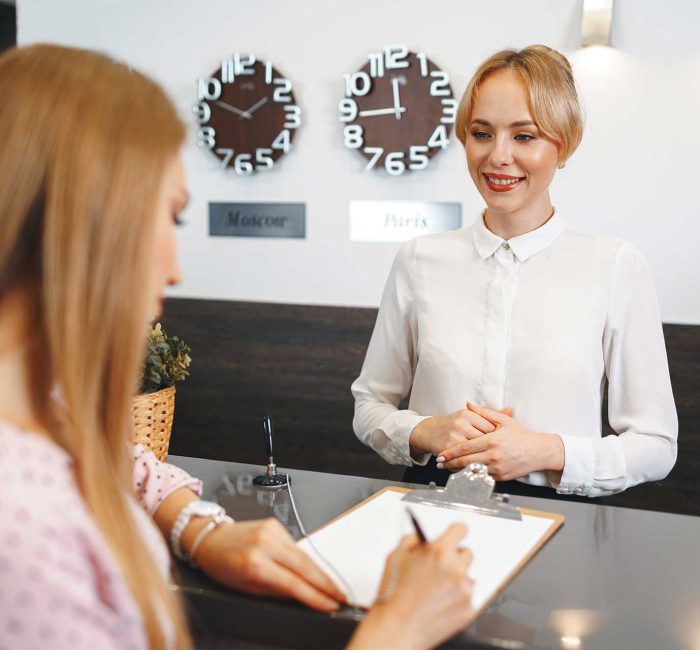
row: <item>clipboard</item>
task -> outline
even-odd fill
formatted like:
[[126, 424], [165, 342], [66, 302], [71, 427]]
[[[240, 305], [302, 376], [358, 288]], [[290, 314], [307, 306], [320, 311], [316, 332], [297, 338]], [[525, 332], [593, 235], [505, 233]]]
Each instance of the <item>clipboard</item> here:
[[[346, 594], [355, 607], [368, 610], [376, 599], [386, 559], [403, 535], [413, 530], [406, 512], [407, 501], [430, 539], [438, 536], [451, 522], [464, 522], [469, 530], [462, 544], [471, 549], [474, 557], [469, 573], [474, 580], [473, 603], [476, 617], [480, 615], [537, 554], [565, 522], [561, 514], [512, 507], [499, 495], [492, 494], [494, 482], [484, 467], [476, 464], [451, 476], [445, 489], [412, 490], [399, 487], [385, 487], [317, 529], [299, 543], [300, 548], [319, 564]], [[453, 481], [462, 491], [463, 502], [454, 501], [456, 491], [449, 488]], [[487, 512], [489, 508], [503, 512]]]

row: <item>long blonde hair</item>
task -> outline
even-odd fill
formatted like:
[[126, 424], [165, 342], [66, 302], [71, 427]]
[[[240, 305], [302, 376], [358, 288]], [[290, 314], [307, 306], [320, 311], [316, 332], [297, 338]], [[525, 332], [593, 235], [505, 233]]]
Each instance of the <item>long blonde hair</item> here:
[[481, 85], [495, 73], [507, 70], [515, 71], [524, 82], [529, 95], [529, 101], [534, 121], [543, 135], [557, 144], [559, 151], [559, 162], [563, 164], [574, 152], [580, 143], [583, 132], [583, 116], [571, 65], [564, 55], [548, 46], [536, 44], [520, 50], [505, 49], [497, 52], [485, 60], [474, 73], [463, 95], [458, 109], [455, 129], [458, 139], [465, 144], [474, 104]]
[[[145, 339], [144, 318], [152, 297], [146, 295], [147, 260], [154, 229], [154, 207], [166, 166], [184, 140], [184, 127], [161, 87], [141, 74], [100, 54], [66, 47], [40, 44], [13, 50], [0, 57], [0, 300], [19, 284], [30, 286], [35, 320], [32, 335], [35, 353], [32, 364], [33, 406], [56, 442], [73, 457], [76, 477], [82, 496], [118, 563], [142, 614], [150, 647], [164, 647], [163, 619], [173, 621], [178, 647], [191, 644], [181, 606], [150, 559], [125, 496], [132, 490], [127, 442], [131, 436], [129, 400], [135, 392]], [[60, 401], [50, 395], [53, 387], [60, 387]]]

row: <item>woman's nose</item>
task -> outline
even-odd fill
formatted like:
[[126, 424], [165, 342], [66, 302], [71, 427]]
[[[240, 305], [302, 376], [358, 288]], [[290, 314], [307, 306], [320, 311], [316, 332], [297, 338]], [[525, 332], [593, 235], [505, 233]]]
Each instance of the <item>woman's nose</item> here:
[[511, 142], [509, 137], [499, 137], [494, 138], [494, 144], [490, 156], [490, 162], [495, 166], [502, 166], [511, 164], [513, 162]]
[[176, 261], [173, 266], [172, 266], [168, 275], [167, 282], [168, 285], [171, 286], [179, 285], [182, 281], [182, 273], [178, 263]]

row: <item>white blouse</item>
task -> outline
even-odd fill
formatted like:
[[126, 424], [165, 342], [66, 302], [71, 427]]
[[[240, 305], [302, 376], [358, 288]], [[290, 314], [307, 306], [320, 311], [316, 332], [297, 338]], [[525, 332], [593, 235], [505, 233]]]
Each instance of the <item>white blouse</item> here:
[[[425, 417], [444, 415], [465, 407], [467, 400], [492, 409], [513, 408], [513, 417], [532, 430], [560, 435], [565, 449], [564, 472], [536, 472], [519, 479], [530, 484], [555, 487], [558, 493], [599, 496], [615, 493], [642, 482], [663, 479], [676, 462], [678, 426], [657, 299], [645, 261], [637, 248], [623, 241], [571, 231], [556, 214], [539, 229], [506, 241], [489, 231], [480, 218], [472, 227], [413, 239], [401, 248], [390, 272], [361, 374], [351, 387], [355, 400], [354, 430], [359, 439], [392, 464], [426, 464], [430, 455], [411, 459], [408, 439], [413, 428]], [[602, 437], [601, 405], [607, 376], [608, 382], [608, 418], [617, 435]], [[398, 410], [399, 402], [410, 392], [409, 410]]]

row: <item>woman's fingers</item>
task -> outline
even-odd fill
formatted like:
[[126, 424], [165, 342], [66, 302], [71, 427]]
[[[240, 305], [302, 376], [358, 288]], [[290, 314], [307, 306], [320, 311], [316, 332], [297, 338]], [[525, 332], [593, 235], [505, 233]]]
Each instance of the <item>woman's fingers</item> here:
[[294, 573], [318, 590], [332, 598], [337, 602], [346, 602], [346, 596], [339, 588], [319, 567], [316, 563], [293, 542], [291, 544], [283, 543], [279, 548], [272, 552], [272, 558], [285, 568]]
[[486, 451], [489, 443], [488, 436], [479, 436], [479, 437], [467, 440], [463, 440], [441, 452], [437, 459], [437, 463], [444, 463], [452, 460], [456, 458]]
[[[463, 429], [463, 434], [462, 439], [471, 439], [483, 436], [485, 432], [481, 430], [470, 424]], [[494, 430], [493, 426], [491, 430]]]
[[510, 416], [500, 411], [496, 411], [484, 407], [480, 407], [470, 402], [467, 402], [467, 408], [471, 411], [483, 417], [483, 418], [496, 425], [504, 425], [510, 418]]
[[431, 543], [434, 547], [452, 548], [456, 547], [459, 542], [466, 536], [468, 530], [466, 526], [460, 523], [456, 523], [451, 525], [437, 538]]
[[481, 463], [487, 466], [488, 471], [490, 457], [487, 452], [482, 452], [469, 455], [464, 455], [456, 457], [451, 460], [438, 463], [438, 468], [449, 470], [459, 470], [464, 468], [473, 463]]
[[252, 592], [262, 595], [278, 596], [295, 599], [316, 610], [326, 612], [336, 611], [338, 607], [338, 601], [330, 597], [294, 572], [287, 569], [268, 557], [261, 561], [254, 575], [249, 578], [249, 584]]
[[[457, 552], [458, 562], [465, 573], [471, 564], [473, 559], [473, 554], [469, 548], [463, 547], [458, 547]], [[471, 583], [471, 578], [468, 578], [470, 581]]]
[[481, 433], [488, 433], [493, 432], [496, 428], [494, 424], [480, 414], [475, 412], [471, 409], [467, 408], [466, 413], [466, 417], [468, 417], [470, 424]]

